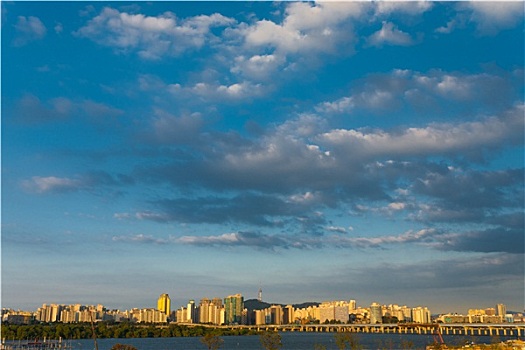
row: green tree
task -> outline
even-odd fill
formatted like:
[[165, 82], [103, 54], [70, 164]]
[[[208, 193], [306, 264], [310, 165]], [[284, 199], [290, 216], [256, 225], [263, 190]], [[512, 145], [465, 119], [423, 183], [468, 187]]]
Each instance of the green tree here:
[[340, 350], [351, 349], [360, 349], [362, 348], [357, 338], [354, 334], [345, 332], [340, 332], [342, 333], [337, 333], [334, 335], [335, 339], [335, 342], [337, 346]]
[[264, 349], [269, 350], [277, 350], [281, 348], [282, 347], [281, 336], [278, 332], [264, 332], [260, 334], [260, 342]]
[[222, 345], [224, 341], [217, 335], [211, 333], [207, 333], [199, 340], [210, 350], [215, 350], [219, 349]]

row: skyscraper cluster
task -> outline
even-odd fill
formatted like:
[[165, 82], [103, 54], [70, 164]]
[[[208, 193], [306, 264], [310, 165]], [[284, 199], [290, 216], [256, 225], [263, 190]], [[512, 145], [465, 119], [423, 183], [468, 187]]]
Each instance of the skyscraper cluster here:
[[[394, 304], [382, 305], [376, 302], [367, 307], [358, 307], [355, 300], [343, 301], [327, 301], [320, 303], [314, 303], [306, 307], [295, 307], [291, 305], [267, 304], [262, 302], [261, 292], [258, 296], [258, 307], [251, 306], [250, 311], [246, 308], [243, 296], [239, 294], [230, 295], [224, 298], [202, 298], [198, 304], [193, 300], [176, 310], [171, 310], [171, 300], [168, 294], [164, 293], [157, 298], [157, 308], [134, 309], [123, 311], [106, 309], [102, 304], [86, 306], [79, 304], [68, 305], [56, 304], [44, 304], [34, 312], [6, 309], [2, 309], [2, 321], [17, 324], [26, 324], [35, 321], [50, 323], [55, 322], [74, 323], [108, 321], [119, 322], [126, 321], [140, 323], [161, 323], [174, 322], [183, 324], [238, 325], [273, 325], [327, 323], [350, 323], [373, 324], [406, 322], [426, 324], [433, 322], [430, 310], [423, 306], [411, 307]], [[523, 314], [508, 314], [505, 304], [497, 304], [495, 308], [469, 309], [467, 315], [453, 314], [445, 314], [437, 316], [434, 321], [445, 323], [509, 323], [525, 321]]]

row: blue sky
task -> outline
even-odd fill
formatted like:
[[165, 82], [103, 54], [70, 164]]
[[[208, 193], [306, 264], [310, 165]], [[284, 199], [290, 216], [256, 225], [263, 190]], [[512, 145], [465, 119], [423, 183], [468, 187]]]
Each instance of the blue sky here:
[[255, 298], [260, 285], [266, 301], [285, 303], [354, 299], [365, 307], [372, 302], [425, 305], [433, 312], [459, 311], [505, 303], [510, 310], [524, 310], [524, 58], [523, 3], [457, 2], [350, 2], [346, 3], [248, 2], [2, 2], [2, 307], [33, 309], [44, 303], [101, 303], [111, 308], [154, 307], [158, 294], [169, 293], [175, 308], [192, 299], [242, 293], [246, 299]]

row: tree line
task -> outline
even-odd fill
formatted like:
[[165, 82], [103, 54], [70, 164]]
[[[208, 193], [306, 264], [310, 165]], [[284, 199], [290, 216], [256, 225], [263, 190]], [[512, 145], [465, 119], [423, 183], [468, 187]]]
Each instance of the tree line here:
[[[258, 334], [256, 331], [244, 329], [223, 329], [200, 326], [169, 325], [164, 327], [160, 327], [152, 325], [139, 325], [127, 322], [111, 324], [103, 322], [99, 322], [94, 326], [96, 338], [148, 338], [171, 337], [202, 337], [208, 334], [219, 336], [238, 335], [254, 335]], [[90, 323], [76, 323], [72, 324], [56, 323], [45, 324], [19, 325], [2, 324], [1, 330], [2, 338], [9, 340], [24, 340], [41, 339], [45, 338], [50, 339], [86, 339], [94, 337]]]

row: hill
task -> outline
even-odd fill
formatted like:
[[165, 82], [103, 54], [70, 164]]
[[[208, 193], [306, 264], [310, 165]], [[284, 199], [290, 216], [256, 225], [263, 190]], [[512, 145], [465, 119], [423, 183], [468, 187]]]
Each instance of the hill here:
[[[260, 310], [268, 308], [273, 305], [281, 305], [282, 307], [286, 306], [285, 304], [273, 303], [269, 303], [257, 300], [258, 299], [249, 299], [244, 301], [244, 307], [250, 311], [256, 310]], [[310, 306], [317, 306], [321, 303], [313, 302], [306, 302], [304, 303], [298, 304], [294, 304], [292, 305], [295, 309], [300, 308], [306, 308]]]

